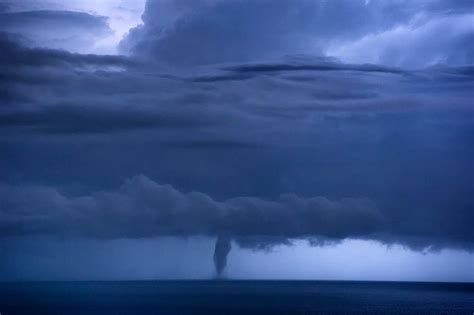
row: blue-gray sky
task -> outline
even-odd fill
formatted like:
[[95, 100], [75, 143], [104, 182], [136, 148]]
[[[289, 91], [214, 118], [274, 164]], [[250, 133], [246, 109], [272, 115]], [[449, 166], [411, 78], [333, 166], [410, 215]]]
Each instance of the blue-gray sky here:
[[[472, 1], [304, 0], [217, 0], [79, 1], [0, 0], [0, 249], [6, 258], [0, 265], [0, 279], [72, 279], [213, 278], [212, 257], [218, 266], [228, 267], [223, 273], [232, 278], [363, 279], [473, 281], [474, 219], [474, 123], [473, 106], [474, 10]], [[366, 256], [378, 263], [366, 263]]]

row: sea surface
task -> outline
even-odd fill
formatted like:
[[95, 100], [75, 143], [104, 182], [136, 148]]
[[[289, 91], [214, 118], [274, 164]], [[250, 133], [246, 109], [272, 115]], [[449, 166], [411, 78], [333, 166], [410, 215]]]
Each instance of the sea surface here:
[[0, 315], [29, 314], [158, 314], [162, 315], [211, 314], [278, 314], [303, 315], [318, 314], [474, 314], [474, 284], [444, 283], [311, 281], [125, 281], [121, 282], [44, 282], [0, 283]]

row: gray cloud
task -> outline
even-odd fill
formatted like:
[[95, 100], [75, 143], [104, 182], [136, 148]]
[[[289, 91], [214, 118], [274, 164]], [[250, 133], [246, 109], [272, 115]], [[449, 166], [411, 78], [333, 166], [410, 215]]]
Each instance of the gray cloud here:
[[[302, 191], [311, 196], [316, 191], [337, 196], [368, 196], [387, 184], [383, 179], [394, 175], [385, 164], [399, 165], [400, 170], [414, 167], [416, 163], [444, 165], [442, 173], [433, 168], [427, 173], [450, 201], [466, 199], [464, 195], [454, 198], [454, 191], [462, 192], [469, 173], [471, 114], [473, 77], [471, 67], [435, 67], [419, 71], [408, 71], [379, 66], [342, 64], [331, 60], [300, 57], [265, 63], [226, 64], [197, 68], [190, 72], [169, 72], [147, 67], [134, 59], [117, 56], [80, 55], [55, 50], [26, 48], [8, 38], [2, 41], [0, 87], [0, 115], [2, 164], [8, 165], [2, 174], [8, 182], [21, 178], [38, 182], [48, 178], [60, 183], [76, 177], [93, 186], [107, 178], [110, 184], [116, 184], [123, 178], [143, 173], [181, 188], [217, 192], [218, 196], [259, 195], [274, 196], [286, 191]], [[390, 185], [394, 189], [407, 180], [421, 186], [422, 178], [414, 180], [407, 175]], [[446, 172], [452, 168], [464, 180], [454, 183]], [[57, 170], [50, 168], [47, 160], [57, 156], [68, 156], [56, 163]], [[359, 170], [354, 178], [348, 181], [341, 175], [351, 169]], [[79, 155], [85, 160], [81, 170], [69, 166], [80, 162]], [[381, 164], [375, 170], [369, 167], [378, 156]], [[411, 160], [396, 152], [415, 152]], [[360, 175], [369, 180], [352, 186]], [[393, 200], [395, 193], [389, 193], [386, 199]], [[235, 184], [225, 185], [230, 177]]]
[[39, 47], [46, 47], [60, 49], [68, 49], [69, 51], [82, 52], [90, 51], [97, 40], [111, 34], [112, 32], [108, 25], [106, 16], [97, 16], [81, 12], [65, 11], [39, 10], [37, 11], [9, 12], [0, 12], [0, 31], [7, 32], [21, 36], [29, 45]]
[[250, 197], [234, 198], [219, 202], [204, 194], [195, 192], [185, 194], [176, 190], [171, 185], [160, 185], [143, 176], [137, 176], [128, 181], [115, 192], [97, 192], [87, 196], [75, 197], [67, 197], [55, 189], [46, 187], [19, 187], [4, 185], [0, 186], [0, 217], [1, 237], [33, 235], [51, 235], [102, 238], [140, 238], [158, 236], [188, 236], [203, 235], [218, 236], [214, 257], [217, 275], [221, 275], [231, 248], [231, 238], [243, 238], [247, 247], [249, 237], [257, 244], [278, 244], [280, 239], [324, 236], [336, 239], [342, 239], [348, 237], [366, 237], [378, 230], [382, 218], [375, 205], [368, 200], [360, 199], [345, 199], [336, 203], [323, 197], [309, 198], [300, 198], [295, 195], [283, 195], [277, 200], [271, 201]]
[[[357, 40], [339, 44], [329, 48], [328, 54], [352, 63], [362, 63], [366, 62], [396, 65], [414, 68], [437, 64], [447, 64], [462, 65], [471, 64], [474, 60], [474, 27], [472, 21], [474, 16], [472, 8], [463, 14], [445, 16], [436, 18], [415, 16], [411, 22], [406, 25], [400, 25], [386, 31], [374, 34], [369, 34]], [[424, 54], [419, 53], [423, 50]]]
[[225, 1], [149, 0], [143, 18], [144, 24], [131, 31], [129, 35], [122, 43], [122, 47], [136, 55], [168, 65], [183, 66], [224, 62], [244, 62], [276, 59], [286, 54], [305, 54], [335, 56], [347, 62], [379, 63], [396, 66], [422, 67], [436, 63], [463, 64], [472, 62], [472, 22], [472, 4], [466, 1], [450, 2], [433, 0], [413, 1], [360, 0], [314, 1], [303, 0], [291, 1]]
[[372, 64], [366, 64], [360, 65], [354, 64], [343, 64], [334, 60], [325, 58], [321, 58], [313, 60], [305, 58], [305, 56], [301, 56], [300, 58], [295, 58], [294, 62], [289, 58], [290, 62], [284, 63], [274, 63], [252, 64], [245, 64], [234, 66], [230, 66], [223, 69], [239, 73], [261, 73], [282, 72], [305, 71], [351, 71], [388, 73], [401, 74], [405, 72], [399, 69], [386, 67]]
[[[103, 239], [132, 238], [142, 238], [160, 236], [174, 236], [183, 237], [201, 235], [217, 237], [214, 259], [218, 276], [222, 273], [231, 247], [230, 240], [234, 239], [244, 247], [263, 248], [277, 244], [289, 244], [291, 239], [308, 239], [311, 244], [320, 245], [317, 239], [327, 242], [335, 242], [348, 238], [372, 239], [388, 243], [401, 243], [416, 248], [438, 248], [448, 246], [464, 246], [473, 242], [473, 233], [465, 234], [461, 240], [450, 230], [448, 224], [444, 222], [445, 227], [434, 225], [425, 226], [424, 220], [396, 221], [396, 216], [378, 207], [371, 201], [365, 198], [345, 198], [338, 201], [332, 201], [324, 197], [303, 198], [293, 194], [283, 194], [273, 201], [255, 197], [240, 197], [217, 201], [205, 194], [197, 192], [182, 193], [169, 185], [160, 185], [144, 176], [135, 176], [114, 191], [100, 191], [77, 197], [68, 196], [53, 188], [42, 186], [22, 186], [0, 185], [0, 217], [1, 237], [32, 235], [52, 235], [66, 237], [87, 237]], [[459, 230], [469, 230], [473, 215], [465, 212], [463, 220], [451, 219]], [[417, 238], [410, 233], [417, 230]]]
[[41, 110], [29, 111], [25, 111], [0, 115], [0, 127], [9, 128], [13, 128], [29, 133], [39, 133], [76, 134], [124, 132], [132, 130], [136, 130], [166, 128], [190, 128], [204, 126], [209, 126], [221, 124], [219, 120], [203, 119], [196, 119], [191, 115], [179, 115], [170, 112], [152, 113], [146, 111], [126, 109], [88, 108], [70, 105], [68, 106], [48, 107]]
[[123, 67], [132, 65], [134, 62], [128, 58], [121, 56], [111, 56], [87, 55], [72, 53], [62, 50], [35, 48], [30, 48], [26, 47], [19, 42], [15, 36], [9, 33], [0, 33], [0, 47], [3, 53], [0, 59], [0, 65], [3, 68], [15, 68], [23, 66], [43, 67], [48, 66], [64, 67], [71, 66], [79, 67], [90, 66], [110, 66]]
[[331, 201], [323, 197], [309, 198], [300, 198], [295, 195], [283, 195], [273, 202], [258, 198], [248, 197], [234, 198], [219, 202], [204, 194], [196, 192], [183, 193], [168, 185], [160, 185], [143, 176], [138, 176], [129, 180], [115, 192], [97, 192], [87, 196], [75, 197], [67, 197], [55, 189], [46, 187], [19, 187], [3, 185], [1, 190], [2, 208], [2, 237], [17, 234], [55, 234], [87, 236], [102, 238], [165, 236], [216, 235], [223, 233], [235, 236], [251, 236], [300, 237], [316, 235], [338, 238], [365, 236], [377, 231], [382, 218], [374, 204], [366, 199], [344, 199], [338, 202]]

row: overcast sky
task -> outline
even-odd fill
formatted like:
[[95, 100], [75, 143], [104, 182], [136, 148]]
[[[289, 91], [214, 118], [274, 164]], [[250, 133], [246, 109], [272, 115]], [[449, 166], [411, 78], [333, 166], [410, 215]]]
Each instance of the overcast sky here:
[[218, 274], [231, 278], [474, 281], [474, 111], [474, 3], [470, 0], [417, 0], [132, 0], [0, 0], [0, 252], [0, 280], [213, 278]]

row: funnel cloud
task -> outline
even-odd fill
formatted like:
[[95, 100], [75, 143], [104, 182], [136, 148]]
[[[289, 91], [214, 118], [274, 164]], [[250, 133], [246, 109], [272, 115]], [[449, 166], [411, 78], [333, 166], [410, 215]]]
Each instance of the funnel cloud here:
[[226, 236], [219, 236], [216, 240], [214, 255], [214, 262], [216, 270], [217, 275], [218, 279], [222, 277], [222, 273], [224, 270], [226, 266], [227, 262], [227, 257], [230, 251], [232, 246], [230, 237]]

